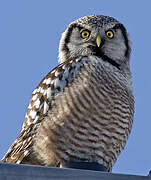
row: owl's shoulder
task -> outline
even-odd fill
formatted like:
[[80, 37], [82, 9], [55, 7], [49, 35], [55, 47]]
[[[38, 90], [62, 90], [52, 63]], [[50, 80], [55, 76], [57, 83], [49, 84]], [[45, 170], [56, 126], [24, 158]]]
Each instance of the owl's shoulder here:
[[40, 83], [35, 90], [34, 90], [30, 99], [30, 101], [24, 123], [22, 129], [26, 129], [32, 124], [38, 123], [41, 119], [40, 117], [47, 114], [48, 108], [51, 108], [51, 103], [53, 99], [54, 101], [55, 96], [56, 96], [72, 83], [77, 76], [84, 64], [87, 60], [87, 57], [79, 58], [70, 60], [60, 64], [47, 74]]

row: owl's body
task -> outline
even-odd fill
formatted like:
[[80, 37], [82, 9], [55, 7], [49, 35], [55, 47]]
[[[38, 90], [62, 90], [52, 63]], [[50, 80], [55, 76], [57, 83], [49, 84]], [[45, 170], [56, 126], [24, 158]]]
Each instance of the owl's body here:
[[[129, 70], [129, 56], [130, 52], [129, 41], [127, 37], [126, 31], [122, 25], [112, 18], [101, 16], [88, 16], [80, 19], [72, 23], [63, 34], [62, 39], [60, 43], [59, 56], [61, 64], [53, 70], [45, 77], [34, 91], [32, 95], [23, 127], [20, 135], [8, 151], [3, 160], [5, 162], [17, 163], [34, 164], [50, 166], [63, 166], [66, 162], [71, 161], [75, 162], [80, 161], [95, 162], [104, 165], [110, 172], [118, 156], [123, 149], [125, 145], [132, 126], [133, 116], [133, 110], [134, 102], [132, 92], [130, 71]], [[77, 31], [82, 31], [88, 28], [87, 32], [91, 32], [90, 38], [94, 44], [97, 36], [96, 46], [91, 44], [90, 40], [83, 38], [87, 46], [80, 47], [82, 43], [78, 44], [79, 37]], [[103, 31], [99, 29], [111, 30], [115, 30], [114, 38], [116, 41], [116, 49], [112, 43], [112, 37], [109, 41], [104, 38], [99, 38], [104, 36]], [[93, 33], [89, 27], [96, 26]], [[118, 42], [118, 36], [122, 39]], [[106, 18], [110, 19], [104, 23]], [[101, 42], [102, 46], [100, 47]]]

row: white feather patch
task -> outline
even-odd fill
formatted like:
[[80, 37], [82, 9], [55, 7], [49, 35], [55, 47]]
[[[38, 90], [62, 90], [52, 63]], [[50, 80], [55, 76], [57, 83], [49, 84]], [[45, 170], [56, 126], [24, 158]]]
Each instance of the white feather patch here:
[[61, 73], [57, 71], [55, 73], [56, 78], [57, 77], [59, 77], [57, 76]]
[[40, 105], [40, 102], [39, 97], [34, 103], [35, 107], [38, 109]]
[[27, 149], [24, 153], [24, 157], [25, 155], [26, 157], [29, 152]]
[[51, 89], [50, 87], [46, 90], [47, 98], [50, 99], [51, 97], [51, 92], [52, 94]]
[[33, 122], [33, 124], [37, 123], [37, 122], [39, 118], [39, 116], [36, 116]]
[[43, 84], [47, 83], [46, 82], [46, 79], [44, 79]]
[[46, 85], [50, 84], [51, 80], [51, 78], [48, 78], [46, 81]]
[[49, 107], [47, 103], [45, 101], [44, 103], [44, 109], [43, 113], [45, 114], [47, 111]]
[[38, 89], [35, 89], [32, 94], [36, 94], [37, 90]]
[[[29, 127], [31, 124], [31, 122], [28, 116], [27, 117], [26, 122]], [[24, 125], [23, 124], [23, 126], [24, 126]]]
[[35, 117], [37, 112], [32, 110], [31, 110], [29, 114], [29, 115], [33, 120]]
[[35, 94], [32, 98], [32, 99], [34, 102], [37, 98], [37, 94]]

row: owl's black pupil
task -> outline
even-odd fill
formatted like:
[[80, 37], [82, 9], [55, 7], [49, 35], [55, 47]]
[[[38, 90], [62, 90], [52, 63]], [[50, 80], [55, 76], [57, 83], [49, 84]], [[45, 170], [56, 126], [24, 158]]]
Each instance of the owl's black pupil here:
[[87, 36], [87, 33], [84, 33], [84, 36]]
[[111, 36], [111, 33], [108, 33], [108, 36]]

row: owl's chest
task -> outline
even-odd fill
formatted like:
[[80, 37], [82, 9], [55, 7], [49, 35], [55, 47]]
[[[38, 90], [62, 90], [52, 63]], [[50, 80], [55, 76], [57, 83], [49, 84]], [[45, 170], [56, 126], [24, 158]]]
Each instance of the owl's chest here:
[[[126, 88], [123, 84], [118, 78], [119, 77], [112, 76], [108, 74], [102, 70], [98, 69], [89, 72], [86, 68], [81, 72], [80, 72], [78, 77], [73, 81], [69, 87], [65, 88], [63, 92], [58, 95], [55, 102], [55, 108], [50, 112], [51, 120], [54, 122], [54, 126], [59, 125], [61, 129], [63, 129], [64, 133], [72, 133], [78, 137], [83, 137], [83, 134], [87, 138], [95, 139], [95, 141], [99, 141], [101, 136], [105, 133], [110, 137], [110, 135], [117, 132], [119, 128], [122, 134], [126, 134], [125, 133], [129, 127], [129, 123], [130, 117], [132, 113], [130, 112], [131, 106], [130, 101], [130, 97]], [[122, 128], [120, 129], [120, 125]]]
[[41, 134], [44, 134], [44, 139], [42, 140], [46, 146], [47, 145], [50, 144], [52, 148], [51, 150], [57, 158], [59, 157], [65, 160], [73, 159], [74, 160], [82, 159], [86, 159], [90, 161], [94, 161], [98, 162], [107, 166], [113, 164], [121, 151], [124, 147], [131, 128], [133, 116], [133, 97], [129, 93], [126, 86], [115, 76], [111, 76], [104, 72], [102, 72], [98, 69], [95, 73], [86, 69], [80, 72], [77, 78], [67, 87], [60, 93], [55, 97], [53, 106], [48, 112], [46, 117], [41, 126]]

